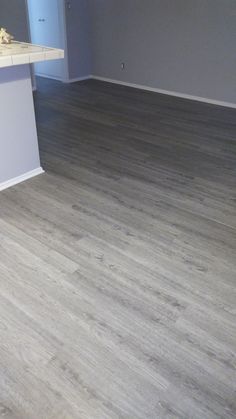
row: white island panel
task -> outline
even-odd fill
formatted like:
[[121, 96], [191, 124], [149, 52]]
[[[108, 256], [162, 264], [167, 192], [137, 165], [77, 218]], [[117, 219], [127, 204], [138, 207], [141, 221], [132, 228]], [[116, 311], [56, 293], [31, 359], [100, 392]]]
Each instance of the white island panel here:
[[31, 83], [30, 70], [29, 66], [25, 65], [24, 66], [12, 67], [0, 70], [0, 188], [3, 189], [4, 184], [10, 181], [14, 184], [14, 179], [33, 171], [37, 169], [40, 171], [40, 164], [36, 126], [35, 121], [34, 108]]
[[0, 45], [0, 191], [21, 181], [43, 172], [40, 163], [38, 143], [32, 89], [30, 69], [30, 63], [47, 60], [62, 58], [64, 57], [64, 51], [22, 43], [15, 42], [10, 45]]

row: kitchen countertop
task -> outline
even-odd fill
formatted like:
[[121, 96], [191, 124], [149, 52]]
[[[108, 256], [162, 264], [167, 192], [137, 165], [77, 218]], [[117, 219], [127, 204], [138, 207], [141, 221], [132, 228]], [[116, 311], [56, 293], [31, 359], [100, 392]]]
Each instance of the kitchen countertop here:
[[64, 58], [64, 50], [52, 48], [14, 41], [10, 44], [0, 44], [0, 68], [4, 67], [8, 67], [17, 65], [28, 64], [38, 62], [51, 60], [60, 59]]

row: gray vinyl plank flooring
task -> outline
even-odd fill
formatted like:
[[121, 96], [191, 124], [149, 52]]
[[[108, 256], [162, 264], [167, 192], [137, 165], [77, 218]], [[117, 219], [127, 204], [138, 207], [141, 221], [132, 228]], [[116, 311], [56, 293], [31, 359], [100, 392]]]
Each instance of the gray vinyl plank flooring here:
[[65, 85], [52, 81], [39, 79], [35, 102], [42, 164], [47, 173], [0, 193], [0, 418], [13, 419], [236, 419], [236, 414], [236, 111], [95, 81]]

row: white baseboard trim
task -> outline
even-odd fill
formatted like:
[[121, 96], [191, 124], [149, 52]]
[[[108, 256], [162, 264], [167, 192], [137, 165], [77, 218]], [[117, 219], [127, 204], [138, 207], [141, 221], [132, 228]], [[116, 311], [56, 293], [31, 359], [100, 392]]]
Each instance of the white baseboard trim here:
[[40, 77], [48, 79], [51, 79], [57, 81], [63, 82], [64, 80], [62, 78], [58, 77], [56, 77], [49, 75], [39, 73], [35, 73], [36, 78], [37, 77]]
[[90, 75], [85, 76], [76, 78], [72, 78], [65, 80], [62, 81], [65, 83], [73, 83], [87, 80], [92, 79], [92, 76]]
[[148, 86], [131, 83], [121, 81], [94, 75], [91, 75], [90, 79], [93, 79], [111, 83], [125, 86], [134, 88], [162, 94], [181, 98], [191, 100], [202, 102], [219, 106], [227, 107], [236, 109], [236, 103], [227, 102], [223, 101], [210, 99], [208, 98], [200, 97], [192, 95], [180, 93], [178, 92], [165, 90], [157, 88], [153, 88]]
[[[92, 79], [106, 82], [125, 86], [142, 90], [163, 94], [165, 95], [177, 97], [190, 100], [201, 102], [214, 105], [225, 107], [236, 109], [236, 103], [234, 103], [218, 100], [196, 96], [178, 92], [161, 89], [133, 83], [126, 82], [109, 78], [93, 75], [89, 75], [81, 77], [64, 80], [54, 78], [65, 83], [72, 83]], [[51, 77], [43, 75], [38, 74], [39, 76], [47, 78], [51, 78]]]
[[17, 177], [11, 179], [2, 183], [0, 183], [0, 191], [2, 191], [15, 185], [27, 180], [40, 174], [44, 173], [44, 171], [41, 166], [40, 168], [35, 169]]

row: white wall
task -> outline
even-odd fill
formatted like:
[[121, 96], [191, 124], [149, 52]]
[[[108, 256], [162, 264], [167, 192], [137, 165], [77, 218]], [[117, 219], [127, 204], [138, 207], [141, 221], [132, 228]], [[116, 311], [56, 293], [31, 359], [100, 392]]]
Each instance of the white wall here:
[[[37, 65], [36, 68], [38, 74], [51, 75], [57, 78], [73, 80], [89, 76], [92, 70], [91, 65], [91, 23], [88, 0], [70, 0], [69, 2], [62, 0], [28, 0], [31, 18], [31, 23], [34, 19], [34, 27], [32, 31], [32, 42], [62, 48], [64, 47], [58, 31], [58, 21], [54, 13], [57, 9], [56, 4], [63, 5], [59, 11], [60, 13], [65, 6], [65, 20], [66, 26], [67, 48], [66, 56], [67, 62], [67, 68], [61, 68], [63, 62], [50, 62]], [[43, 15], [47, 15], [48, 27], [44, 22], [36, 26], [39, 14]], [[46, 29], [44, 37], [40, 29], [40, 25]], [[60, 19], [61, 30], [64, 30], [62, 23], [63, 19], [62, 15]], [[64, 77], [59, 74], [64, 71]]]
[[[28, 6], [31, 37], [32, 44], [43, 45], [50, 47], [64, 49], [64, 41], [65, 35], [63, 29], [61, 16], [63, 9], [61, 6], [61, 0], [27, 0]], [[65, 79], [65, 68], [63, 60], [54, 60], [35, 64], [34, 66], [36, 74], [61, 80]]]
[[[236, 34], [236, 0], [115, 0], [90, 0], [93, 33], [92, 38], [93, 74], [99, 76], [147, 86], [216, 100], [236, 103], [236, 56], [235, 52]], [[126, 66], [125, 70], [121, 71], [121, 62], [125, 62]]]

